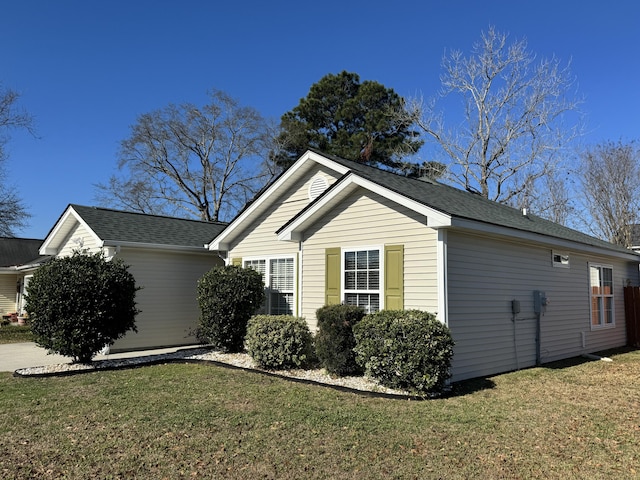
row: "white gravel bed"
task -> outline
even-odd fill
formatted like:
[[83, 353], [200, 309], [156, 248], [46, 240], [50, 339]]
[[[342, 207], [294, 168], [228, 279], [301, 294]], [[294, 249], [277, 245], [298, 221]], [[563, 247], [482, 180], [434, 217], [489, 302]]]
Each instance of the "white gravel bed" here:
[[187, 349], [165, 354], [151, 355], [117, 359], [97, 360], [89, 364], [64, 363], [18, 369], [14, 374], [18, 376], [44, 376], [69, 374], [92, 371], [132, 367], [153, 363], [183, 359], [190, 360], [213, 361], [251, 370], [262, 371], [275, 375], [342, 387], [363, 392], [372, 392], [389, 395], [409, 396], [408, 392], [392, 389], [382, 386], [375, 381], [366, 377], [358, 376], [337, 377], [330, 375], [323, 369], [304, 369], [282, 370], [275, 371], [258, 368], [248, 354], [244, 353], [229, 354], [204, 348], [202, 349]]

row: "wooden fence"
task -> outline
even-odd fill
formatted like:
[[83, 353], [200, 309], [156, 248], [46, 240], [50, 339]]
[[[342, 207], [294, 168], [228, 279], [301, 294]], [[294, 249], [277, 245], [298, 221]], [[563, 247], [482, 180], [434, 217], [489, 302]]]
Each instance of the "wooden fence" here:
[[640, 347], [640, 287], [635, 287], [629, 286], [624, 288], [625, 313], [627, 334], [627, 346]]

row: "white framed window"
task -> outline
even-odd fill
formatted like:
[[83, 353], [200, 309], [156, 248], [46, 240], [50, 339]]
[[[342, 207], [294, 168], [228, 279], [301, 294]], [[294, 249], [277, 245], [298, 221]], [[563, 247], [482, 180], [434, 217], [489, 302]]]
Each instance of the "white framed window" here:
[[264, 313], [274, 315], [293, 315], [294, 309], [295, 287], [295, 278], [294, 257], [267, 257], [265, 258], [251, 258], [243, 259], [243, 266], [246, 268], [252, 268], [261, 273], [265, 289], [265, 303], [258, 313]]
[[361, 247], [342, 250], [342, 262], [343, 288], [342, 297], [346, 305], [356, 305], [364, 308], [367, 313], [378, 312], [382, 307], [381, 303], [382, 295], [382, 247]]
[[590, 301], [590, 308], [591, 328], [596, 329], [606, 327], [611, 327], [615, 325], [614, 308], [613, 267], [609, 265], [591, 264], [588, 265], [589, 271]]
[[552, 251], [552, 263], [553, 267], [564, 268], [570, 268], [570, 258], [568, 253], [566, 252]]

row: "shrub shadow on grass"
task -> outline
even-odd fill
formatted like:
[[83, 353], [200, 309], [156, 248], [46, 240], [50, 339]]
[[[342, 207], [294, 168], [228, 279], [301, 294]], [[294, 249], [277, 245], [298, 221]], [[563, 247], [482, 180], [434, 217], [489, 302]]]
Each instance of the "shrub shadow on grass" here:
[[496, 383], [488, 377], [478, 377], [453, 383], [449, 392], [444, 396], [449, 397], [455, 397], [469, 395], [484, 390], [495, 389]]
[[397, 400], [411, 400], [415, 401], [422, 400], [427, 400], [430, 398], [413, 395], [397, 394], [373, 391], [371, 390], [364, 390], [308, 379], [279, 374], [276, 372], [243, 367], [223, 362], [212, 360], [183, 359], [176, 362], [186, 363], [209, 364], [225, 368], [260, 374], [265, 376], [282, 379], [292, 382], [307, 385], [320, 386], [347, 393], [352, 393], [369, 397], [390, 399]]
[[[89, 369], [41, 373], [21, 373], [20, 370], [14, 372], [14, 376], [21, 377], [41, 377], [64, 376], [101, 371], [137, 368], [167, 363], [178, 363], [209, 364], [221, 367], [255, 373], [271, 377], [278, 378], [301, 384], [320, 386], [343, 392], [353, 393], [363, 396], [399, 400], [427, 400], [432, 399], [458, 397], [496, 388], [496, 384], [491, 377], [479, 377], [453, 383], [441, 395], [418, 395], [390, 393], [372, 390], [365, 390], [304, 378], [295, 377], [255, 368], [249, 368], [215, 360], [176, 358], [171, 355], [158, 355], [139, 359], [139, 364], [131, 359], [124, 359], [120, 361], [95, 361]], [[553, 370], [558, 370], [577, 366], [598, 360], [581, 356], [547, 363], [537, 367], [529, 367]], [[640, 351], [640, 349], [632, 347], [620, 347], [591, 354], [600, 357], [606, 357]], [[186, 349], [180, 353], [188, 354], [190, 349]]]
[[607, 358], [622, 354], [638, 351], [638, 349], [634, 347], [628, 347], [624, 347], [614, 348], [592, 353], [547, 363], [541, 365], [538, 367], [551, 370], [558, 370], [581, 365], [595, 361], [600, 361], [599, 358]]

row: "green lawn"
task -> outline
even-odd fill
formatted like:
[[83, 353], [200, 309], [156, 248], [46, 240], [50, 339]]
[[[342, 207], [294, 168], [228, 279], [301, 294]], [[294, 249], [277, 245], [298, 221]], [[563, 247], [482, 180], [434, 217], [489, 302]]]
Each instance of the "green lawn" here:
[[32, 342], [33, 340], [32, 334], [29, 326], [24, 326], [7, 325], [3, 326], [0, 326], [0, 344], [14, 343], [27, 342]]
[[367, 396], [209, 364], [171, 364], [53, 378], [16, 378], [5, 372], [0, 375], [0, 478], [147, 479], [207, 478], [286, 479], [327, 478], [335, 479], [438, 478], [527, 479], [638, 478], [640, 463], [640, 351], [616, 354], [613, 362], [568, 362], [459, 384], [450, 398], [421, 401], [397, 400]]

